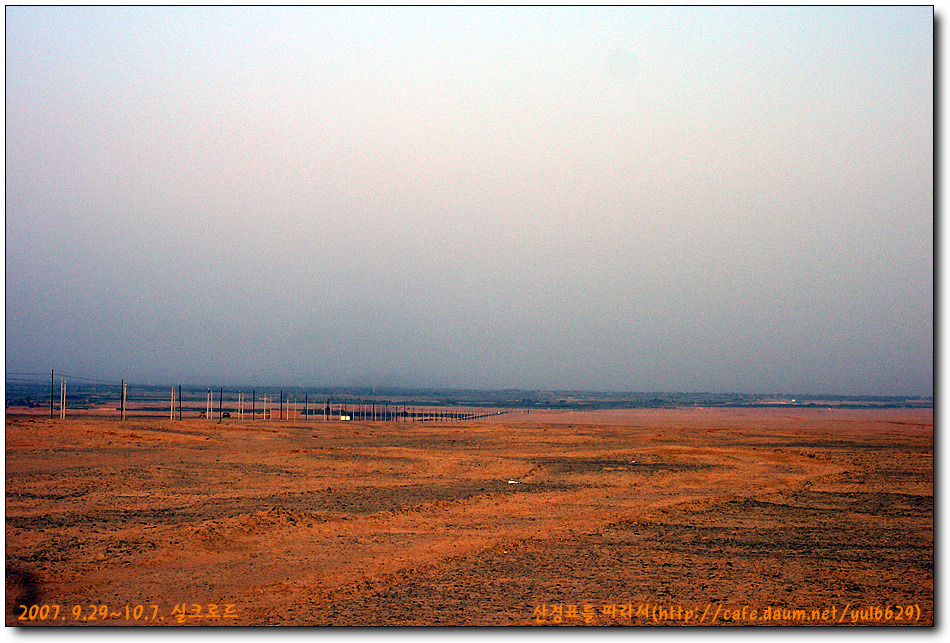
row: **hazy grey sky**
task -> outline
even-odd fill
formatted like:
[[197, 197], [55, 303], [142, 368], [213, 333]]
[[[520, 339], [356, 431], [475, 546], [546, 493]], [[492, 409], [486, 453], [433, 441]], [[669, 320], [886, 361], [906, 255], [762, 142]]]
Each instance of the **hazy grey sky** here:
[[6, 8], [6, 368], [158, 383], [389, 384], [465, 387], [889, 394], [932, 394], [934, 351], [933, 8], [851, 8]]

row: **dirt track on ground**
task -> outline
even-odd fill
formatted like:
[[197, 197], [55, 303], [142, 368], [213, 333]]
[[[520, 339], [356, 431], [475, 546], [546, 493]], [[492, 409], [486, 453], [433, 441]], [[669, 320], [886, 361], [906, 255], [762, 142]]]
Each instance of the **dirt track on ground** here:
[[[697, 624], [752, 624], [933, 624], [933, 412], [928, 410], [689, 409], [512, 415], [463, 424], [135, 419], [80, 417], [61, 420], [10, 414], [6, 428], [6, 625], [376, 625]], [[231, 611], [227, 618], [210, 617], [210, 604]], [[834, 607], [834, 619], [812, 617]], [[909, 605], [914, 618], [894, 617]], [[808, 622], [788, 612], [807, 609]]]

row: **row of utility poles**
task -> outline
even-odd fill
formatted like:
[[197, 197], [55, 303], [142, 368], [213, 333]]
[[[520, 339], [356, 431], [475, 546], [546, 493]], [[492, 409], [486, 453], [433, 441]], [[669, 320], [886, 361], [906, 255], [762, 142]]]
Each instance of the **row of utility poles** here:
[[[322, 416], [324, 421], [331, 421], [335, 416], [338, 421], [356, 420], [365, 421], [423, 422], [434, 421], [460, 421], [476, 419], [499, 414], [500, 412], [477, 413], [470, 411], [452, 411], [440, 406], [436, 411], [430, 408], [420, 409], [406, 405], [394, 405], [360, 401], [350, 409], [345, 402], [334, 406], [328, 397], [322, 410], [315, 404], [312, 409], [308, 393], [304, 402], [303, 420]], [[265, 395], [261, 398], [262, 408], [258, 414], [256, 391], [252, 391], [251, 400], [250, 419], [273, 419], [273, 398]], [[176, 414], [179, 421], [183, 420], [182, 389], [181, 385], [170, 389], [169, 419], [174, 421]], [[288, 398], [286, 413], [284, 392], [280, 390], [278, 419], [298, 419], [297, 398], [293, 398], [293, 409]], [[214, 398], [212, 389], [208, 389], [204, 411], [198, 416], [209, 420], [214, 418]], [[60, 419], [66, 419], [66, 379], [60, 378], [59, 413]], [[121, 421], [127, 420], [127, 387], [124, 378], [121, 382], [121, 393], [119, 411]], [[244, 419], [247, 412], [245, 394], [241, 391], [238, 395], [236, 413], [238, 419]], [[225, 416], [230, 417], [230, 413], [223, 410], [224, 389], [220, 387], [218, 398], [218, 420], [223, 420]], [[55, 371], [51, 369], [50, 418], [54, 418]]]
[[[395, 405], [357, 402], [351, 409], [345, 402], [335, 406], [328, 398], [322, 410], [318, 405], [311, 406], [309, 394], [305, 395], [303, 414], [299, 412], [297, 397], [292, 401], [284, 396], [284, 392], [280, 390], [277, 419], [283, 420], [323, 418], [324, 421], [337, 420], [425, 422], [432, 421], [466, 420], [484, 417], [497, 413], [477, 414], [473, 412], [450, 411], [440, 406], [438, 410], [418, 410], [407, 405]], [[250, 419], [274, 419], [274, 398], [266, 396], [261, 397], [262, 407], [258, 414], [256, 391], [252, 391], [251, 402]], [[244, 419], [247, 412], [245, 392], [239, 392], [236, 405], [236, 419]], [[207, 419], [213, 419], [213, 392], [210, 388], [207, 395], [205, 411], [198, 416]], [[225, 414], [222, 407], [223, 389], [220, 389], [218, 399], [218, 420], [223, 419]], [[173, 388], [171, 398], [170, 417], [174, 418], [175, 397]], [[179, 386], [179, 419], [181, 418], [180, 391]]]

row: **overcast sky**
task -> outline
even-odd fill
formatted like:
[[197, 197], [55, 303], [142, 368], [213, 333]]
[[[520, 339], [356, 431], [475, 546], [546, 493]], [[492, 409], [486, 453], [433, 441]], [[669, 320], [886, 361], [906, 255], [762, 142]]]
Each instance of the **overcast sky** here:
[[154, 383], [314, 385], [385, 384], [447, 387], [925, 395], [933, 394], [934, 333], [933, 8], [846, 8], [10, 8], [6, 12], [6, 369]]

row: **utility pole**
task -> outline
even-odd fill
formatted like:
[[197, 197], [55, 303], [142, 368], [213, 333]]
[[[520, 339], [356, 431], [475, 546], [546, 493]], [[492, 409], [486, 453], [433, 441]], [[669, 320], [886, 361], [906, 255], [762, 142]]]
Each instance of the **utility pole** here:
[[219, 423], [223, 418], [222, 414], [223, 394], [223, 388], [220, 389], [219, 398]]
[[54, 405], [54, 396], [55, 392], [54, 385], [54, 370], [51, 370], [51, 382], [50, 405], [50, 419], [53, 419]]
[[252, 420], [256, 419], [256, 390], [252, 390]]
[[182, 421], [182, 417], [181, 392], [181, 385], [178, 386], [179, 398], [179, 421]]

